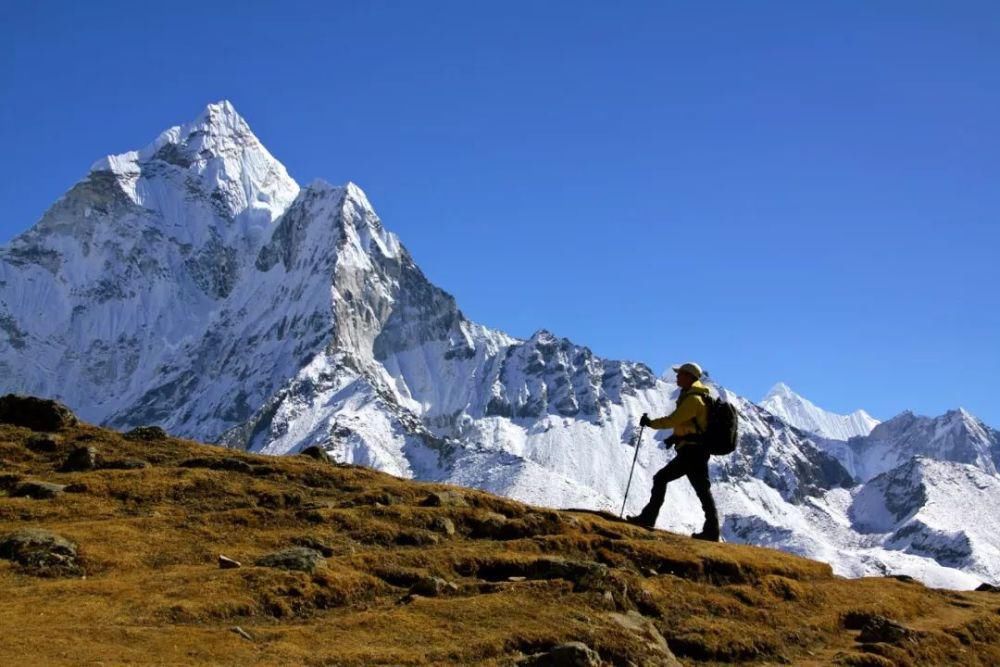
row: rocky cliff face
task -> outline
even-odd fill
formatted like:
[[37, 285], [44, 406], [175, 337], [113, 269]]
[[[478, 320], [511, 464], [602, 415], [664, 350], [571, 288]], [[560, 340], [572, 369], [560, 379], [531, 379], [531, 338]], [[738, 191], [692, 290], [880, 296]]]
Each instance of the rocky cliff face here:
[[[641, 364], [601, 359], [585, 347], [541, 329], [525, 341], [467, 320], [451, 296], [429, 282], [396, 236], [385, 229], [362, 191], [353, 184], [337, 187], [318, 181], [300, 189], [227, 102], [209, 106], [196, 121], [167, 131], [144, 150], [104, 158], [33, 227], [0, 252], [0, 390], [52, 396], [66, 402], [86, 419], [120, 428], [156, 423], [180, 435], [256, 452], [285, 455], [318, 444], [340, 461], [364, 464], [396, 475], [475, 486], [539, 505], [620, 510], [631, 469], [638, 416], [670, 412], [677, 388]], [[739, 452], [712, 463], [727, 539], [760, 542], [825, 559], [844, 574], [898, 569], [957, 586], [971, 581], [954, 559], [939, 562], [924, 554], [898, 560], [902, 542], [891, 539], [869, 549], [846, 508], [857, 483], [907, 463], [914, 452], [978, 464], [987, 474], [996, 475], [997, 448], [941, 428], [888, 422], [863, 441], [834, 441], [798, 428], [748, 401], [717, 387], [740, 411], [741, 439]], [[652, 476], [673, 455], [647, 432], [639, 450], [627, 511], [636, 512], [646, 500]], [[659, 526], [681, 532], [699, 528], [703, 517], [691, 490], [682, 482], [671, 486]], [[995, 536], [976, 549], [997, 548]]]

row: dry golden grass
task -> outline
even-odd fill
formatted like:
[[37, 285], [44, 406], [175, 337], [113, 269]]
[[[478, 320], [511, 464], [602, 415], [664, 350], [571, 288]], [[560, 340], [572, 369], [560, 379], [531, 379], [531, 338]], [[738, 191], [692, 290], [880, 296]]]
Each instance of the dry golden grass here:
[[[0, 425], [0, 536], [25, 528], [45, 528], [78, 542], [86, 577], [37, 577], [8, 560], [0, 560], [0, 664], [161, 663], [351, 665], [508, 664], [566, 641], [584, 641], [609, 664], [665, 665], [670, 657], [655, 646], [660, 634], [681, 663], [843, 664], [852, 665], [1000, 664], [1000, 595], [938, 591], [895, 579], [846, 580], [833, 576], [828, 566], [768, 549], [698, 542], [662, 531], [646, 531], [594, 513], [540, 509], [472, 490], [404, 481], [360, 467], [325, 464], [305, 457], [270, 458], [243, 454], [177, 439], [133, 443], [116, 433], [83, 424], [56, 434], [55, 452], [28, 448], [31, 430]], [[314, 573], [257, 567], [252, 563], [264, 554], [296, 545], [321, 547], [328, 555]], [[143, 459], [149, 468], [59, 472], [68, 452], [79, 445], [95, 446], [105, 460]], [[71, 490], [47, 501], [9, 496], [18, 483], [29, 479], [72, 485]], [[883, 616], [906, 627], [904, 637], [860, 643], [861, 626]], [[455, 585], [434, 598], [409, 595], [410, 586], [428, 577], [439, 577]], [[228, 457], [250, 465], [227, 471], [210, 467]], [[219, 553], [243, 562], [240, 569], [219, 569]], [[428, 503], [431, 492], [448, 492]]]

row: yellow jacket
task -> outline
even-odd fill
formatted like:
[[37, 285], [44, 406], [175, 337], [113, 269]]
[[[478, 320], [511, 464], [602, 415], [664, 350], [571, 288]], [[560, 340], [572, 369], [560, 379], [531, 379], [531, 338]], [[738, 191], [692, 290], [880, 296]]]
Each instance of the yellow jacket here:
[[682, 441], [676, 445], [679, 450], [683, 445], [683, 437], [697, 434], [704, 431], [707, 425], [707, 409], [704, 397], [710, 395], [710, 389], [699, 381], [695, 381], [689, 389], [681, 393], [677, 400], [675, 409], [670, 415], [657, 419], [651, 420], [650, 426], [655, 429], [673, 429], [674, 435]]

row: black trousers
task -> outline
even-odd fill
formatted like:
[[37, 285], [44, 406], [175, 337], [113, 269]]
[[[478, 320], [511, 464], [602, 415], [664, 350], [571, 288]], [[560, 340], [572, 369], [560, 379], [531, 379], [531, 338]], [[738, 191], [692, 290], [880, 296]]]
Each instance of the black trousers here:
[[719, 523], [714, 499], [711, 493], [708, 467], [709, 455], [702, 447], [696, 444], [690, 444], [680, 448], [676, 456], [670, 462], [654, 475], [652, 493], [649, 501], [640, 515], [655, 522], [665, 497], [667, 484], [682, 477], [686, 476], [694, 489], [701, 503], [705, 516], [704, 531], [718, 533]]

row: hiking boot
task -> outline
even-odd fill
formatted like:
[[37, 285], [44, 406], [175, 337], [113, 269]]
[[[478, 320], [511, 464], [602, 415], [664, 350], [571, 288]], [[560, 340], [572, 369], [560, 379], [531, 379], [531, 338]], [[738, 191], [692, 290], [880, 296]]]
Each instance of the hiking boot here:
[[655, 528], [655, 518], [651, 518], [641, 513], [639, 515], [626, 516], [626, 521], [629, 523], [651, 529]]
[[718, 542], [720, 541], [720, 536], [718, 531], [705, 530], [692, 534], [691, 537], [695, 539], [707, 541]]

